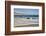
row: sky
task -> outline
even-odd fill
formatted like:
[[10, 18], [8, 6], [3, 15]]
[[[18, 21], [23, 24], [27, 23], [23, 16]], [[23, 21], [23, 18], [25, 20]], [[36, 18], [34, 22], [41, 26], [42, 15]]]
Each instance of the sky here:
[[23, 14], [28, 15], [38, 15], [39, 13], [39, 9], [30, 9], [18, 8], [14, 8], [14, 12]]

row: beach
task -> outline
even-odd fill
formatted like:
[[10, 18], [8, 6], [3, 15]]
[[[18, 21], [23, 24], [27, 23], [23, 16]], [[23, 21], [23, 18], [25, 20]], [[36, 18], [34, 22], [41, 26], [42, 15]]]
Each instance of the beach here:
[[32, 19], [32, 17], [29, 18], [31, 19], [27, 19], [27, 17], [23, 18], [18, 17], [20, 18], [16, 17], [14, 17], [14, 26], [24, 26], [31, 25], [35, 26], [33, 25], [38, 25], [39, 23], [39, 19], [36, 17], [34, 17], [38, 19]]

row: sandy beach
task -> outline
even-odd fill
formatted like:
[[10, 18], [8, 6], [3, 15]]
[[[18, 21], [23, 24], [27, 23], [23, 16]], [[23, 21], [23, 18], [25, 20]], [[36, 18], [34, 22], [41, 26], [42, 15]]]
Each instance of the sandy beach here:
[[18, 18], [14, 17], [14, 26], [21, 26], [28, 25], [32, 25], [32, 24], [34, 25], [37, 24], [35, 25], [39, 24], [39, 20], [38, 19], [34, 19], [30, 18], [31, 19], [22, 18]]

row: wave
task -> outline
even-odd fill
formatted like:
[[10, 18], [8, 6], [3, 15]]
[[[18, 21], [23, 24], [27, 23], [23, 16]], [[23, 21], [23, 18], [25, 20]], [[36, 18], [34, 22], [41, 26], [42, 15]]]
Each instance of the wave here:
[[14, 15], [14, 17], [39, 17], [39, 15]]

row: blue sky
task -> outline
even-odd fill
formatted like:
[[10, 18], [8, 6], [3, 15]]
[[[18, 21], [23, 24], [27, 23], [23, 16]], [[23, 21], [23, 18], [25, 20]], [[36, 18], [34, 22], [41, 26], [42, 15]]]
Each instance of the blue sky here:
[[39, 13], [39, 9], [28, 9], [18, 8], [14, 8], [14, 11], [17, 13], [21, 13], [27, 15], [38, 15]]

